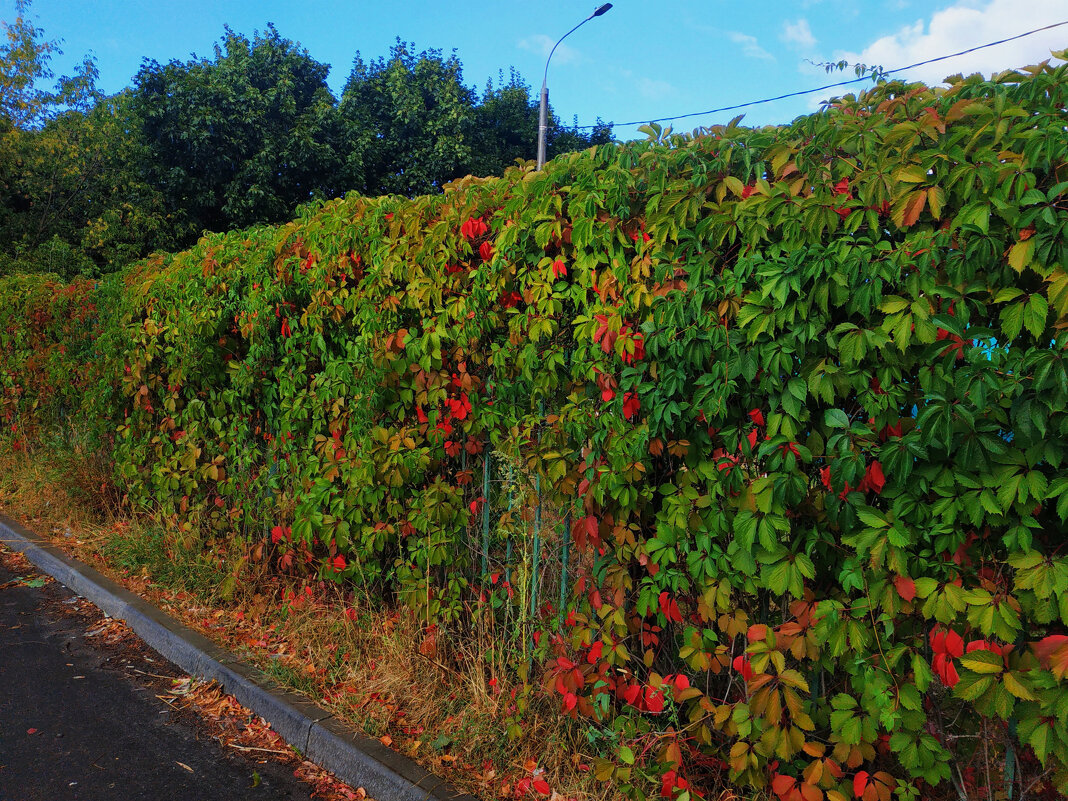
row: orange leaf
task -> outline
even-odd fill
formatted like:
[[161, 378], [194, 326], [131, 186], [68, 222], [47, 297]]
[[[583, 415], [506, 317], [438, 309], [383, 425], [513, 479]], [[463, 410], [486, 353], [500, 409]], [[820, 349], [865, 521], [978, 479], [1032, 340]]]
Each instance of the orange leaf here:
[[903, 600], [910, 602], [915, 598], [916, 594], [915, 582], [911, 578], [904, 576], [895, 576], [894, 581], [895, 587], [898, 593]]
[[1032, 650], [1044, 666], [1053, 671], [1054, 674], [1060, 681], [1068, 671], [1068, 635], [1050, 635], [1037, 642], [1031, 644]]
[[773, 779], [771, 785], [773, 792], [781, 798], [785, 798], [793, 789], [797, 781], [794, 777], [783, 774], [777, 774]]
[[916, 223], [927, 201], [927, 189], [915, 191], [910, 197], [904, 207], [901, 223], [901, 227], [909, 227]]

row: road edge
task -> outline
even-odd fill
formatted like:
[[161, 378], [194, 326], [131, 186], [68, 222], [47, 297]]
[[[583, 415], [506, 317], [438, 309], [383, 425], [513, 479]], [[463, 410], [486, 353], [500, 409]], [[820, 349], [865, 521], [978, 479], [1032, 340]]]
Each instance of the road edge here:
[[415, 762], [363, 734], [306, 699], [281, 687], [263, 671], [246, 663], [89, 566], [73, 558], [46, 539], [7, 516], [0, 513], [0, 542], [25, 555], [35, 566], [101, 609], [105, 614], [122, 621], [154, 650], [194, 677], [218, 682], [225, 692], [266, 721], [291, 747], [353, 787], [361, 787], [376, 801], [479, 801], [475, 796], [459, 792]]

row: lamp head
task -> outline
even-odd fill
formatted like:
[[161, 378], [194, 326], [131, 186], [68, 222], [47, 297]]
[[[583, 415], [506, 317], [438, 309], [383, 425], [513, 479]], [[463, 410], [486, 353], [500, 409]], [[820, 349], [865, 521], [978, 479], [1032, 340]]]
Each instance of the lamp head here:
[[609, 11], [612, 7], [612, 3], [605, 3], [596, 9], [591, 16], [591, 18], [598, 17]]

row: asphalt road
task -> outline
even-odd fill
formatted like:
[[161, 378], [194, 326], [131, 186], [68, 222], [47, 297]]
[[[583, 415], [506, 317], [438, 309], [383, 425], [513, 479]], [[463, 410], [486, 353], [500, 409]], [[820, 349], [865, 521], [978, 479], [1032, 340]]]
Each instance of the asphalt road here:
[[138, 641], [111, 648], [86, 635], [101, 624], [98, 609], [88, 613], [67, 589], [52, 580], [35, 588], [32, 570], [13, 572], [0, 564], [0, 801], [216, 801], [310, 799], [310, 788], [293, 776], [292, 768], [275, 761], [260, 762], [222, 747], [205, 732], [194, 714], [177, 714], [157, 697], [181, 672]]

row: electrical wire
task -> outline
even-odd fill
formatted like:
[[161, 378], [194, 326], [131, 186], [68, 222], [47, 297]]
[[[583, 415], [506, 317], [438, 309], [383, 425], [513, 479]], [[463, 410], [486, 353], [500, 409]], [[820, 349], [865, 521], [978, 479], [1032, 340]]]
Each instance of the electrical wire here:
[[[578, 129], [591, 129], [602, 127], [638, 125], [671, 121], [741, 109], [786, 99], [818, 93], [831, 89], [846, 86], [871, 80], [871, 76], [861, 76], [856, 78], [767, 98], [695, 112], [666, 117], [622, 122], [608, 122], [599, 124], [574, 126]], [[879, 72], [882, 75], [890, 75], [963, 55], [1019, 39], [1068, 24], [1068, 19], [1010, 37], [981, 45], [957, 52], [929, 59], [913, 64]]]

